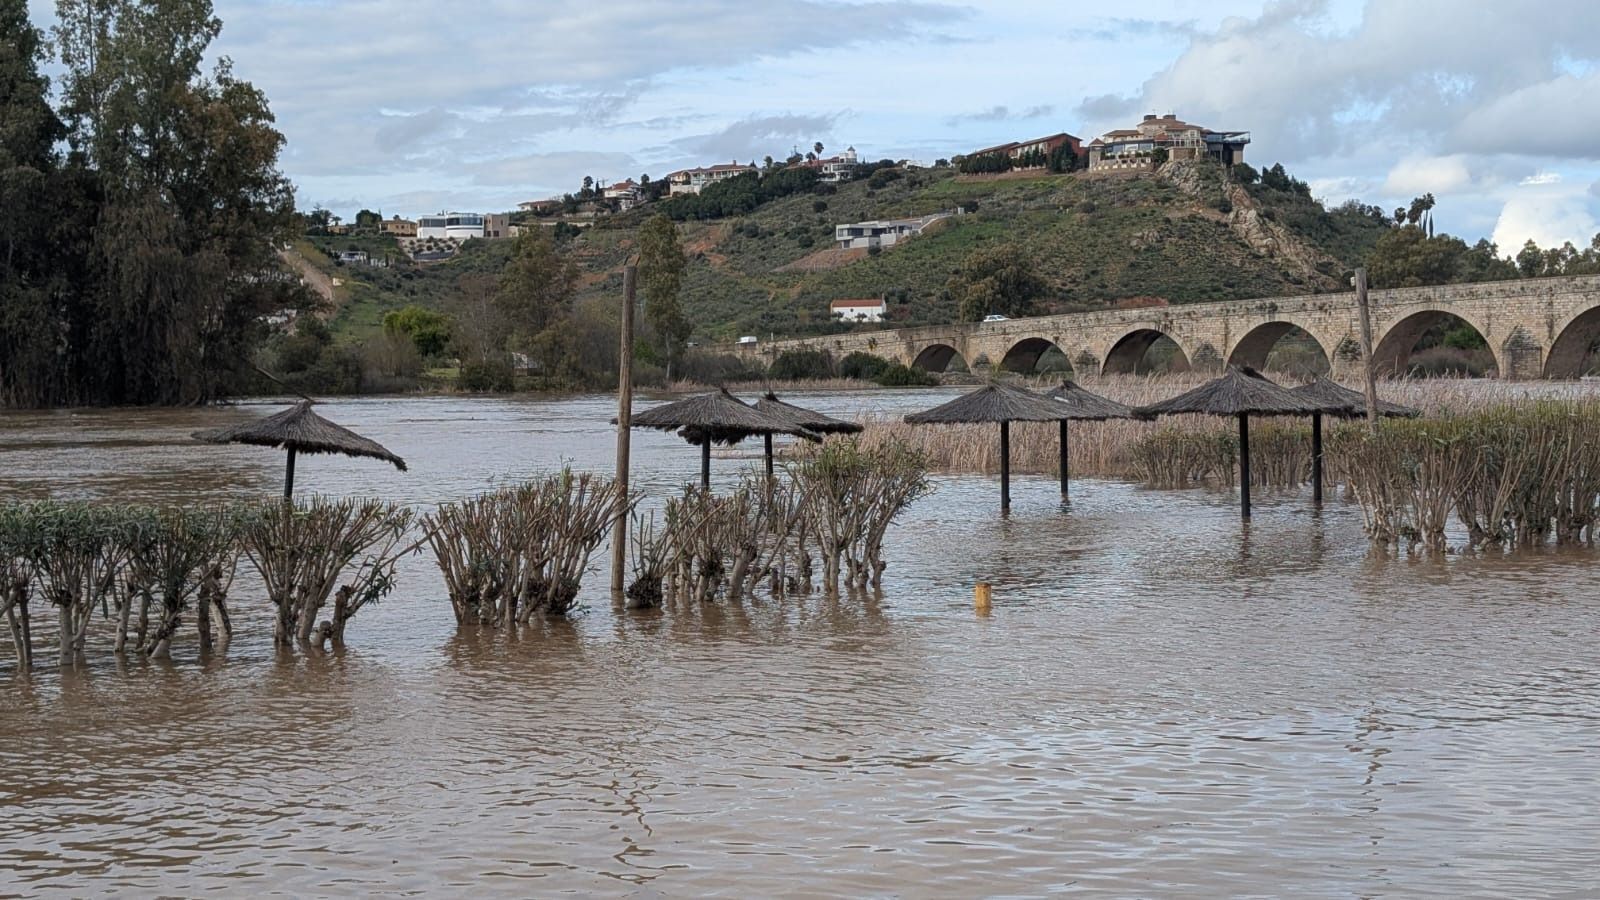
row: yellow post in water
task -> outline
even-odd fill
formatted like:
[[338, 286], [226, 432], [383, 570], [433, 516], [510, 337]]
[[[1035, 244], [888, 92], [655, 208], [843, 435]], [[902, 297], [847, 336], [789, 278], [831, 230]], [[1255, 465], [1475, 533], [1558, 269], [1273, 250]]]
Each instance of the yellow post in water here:
[[989, 611], [991, 607], [991, 585], [987, 582], [977, 582], [975, 589], [975, 609], [981, 613], [985, 613]]

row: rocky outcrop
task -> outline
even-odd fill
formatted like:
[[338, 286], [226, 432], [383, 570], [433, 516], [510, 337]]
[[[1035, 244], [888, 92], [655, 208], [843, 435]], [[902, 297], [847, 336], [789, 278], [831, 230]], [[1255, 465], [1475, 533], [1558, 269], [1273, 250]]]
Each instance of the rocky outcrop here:
[[1189, 161], [1173, 161], [1163, 166], [1157, 173], [1209, 208], [1217, 208], [1219, 199], [1226, 199], [1224, 218], [1231, 231], [1259, 255], [1280, 260], [1309, 284], [1335, 290], [1338, 286], [1337, 279], [1324, 274], [1324, 270], [1339, 271], [1342, 267], [1336, 260], [1295, 237], [1287, 228], [1265, 217], [1260, 206], [1244, 187], [1233, 181], [1223, 178], [1218, 167], [1211, 162]]

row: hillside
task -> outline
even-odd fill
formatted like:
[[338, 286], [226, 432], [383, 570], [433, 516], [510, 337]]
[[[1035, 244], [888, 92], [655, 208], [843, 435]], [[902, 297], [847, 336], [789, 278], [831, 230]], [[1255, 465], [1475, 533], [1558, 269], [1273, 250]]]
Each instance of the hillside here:
[[[685, 282], [685, 306], [701, 340], [727, 339], [740, 334], [794, 333], [844, 328], [827, 320], [828, 301], [846, 297], [889, 296], [891, 318], [898, 324], [940, 323], [955, 318], [954, 304], [942, 292], [949, 275], [970, 253], [1000, 241], [1022, 244], [1049, 288], [1037, 312], [1088, 310], [1130, 301], [1181, 303], [1334, 290], [1387, 227], [1360, 208], [1326, 211], [1295, 181], [1284, 187], [1224, 183], [1220, 169], [1190, 164], [1140, 176], [1047, 175], [988, 179], [939, 170], [913, 170], [889, 182], [860, 180], [766, 203], [745, 217], [679, 224], [691, 260]], [[459, 258], [440, 265], [341, 271], [352, 288], [333, 324], [335, 332], [358, 338], [376, 328], [384, 311], [412, 303], [441, 309], [504, 264], [510, 242], [470, 242]], [[583, 271], [581, 297], [617, 296], [621, 289], [620, 268], [632, 251], [635, 231], [651, 208], [613, 217], [571, 240], [570, 252]], [[832, 243], [835, 224], [923, 215], [962, 207], [971, 210], [883, 252], [812, 265]]]

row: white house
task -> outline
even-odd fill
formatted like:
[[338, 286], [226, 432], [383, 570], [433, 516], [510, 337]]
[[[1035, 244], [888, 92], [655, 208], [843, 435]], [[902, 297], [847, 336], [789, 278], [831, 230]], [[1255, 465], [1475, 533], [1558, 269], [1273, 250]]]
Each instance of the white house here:
[[842, 299], [830, 301], [830, 317], [849, 322], [882, 322], [886, 311], [886, 303], [881, 299]]
[[485, 236], [485, 218], [482, 214], [449, 212], [419, 217], [416, 236], [420, 239], [436, 239], [465, 240], [471, 238], [481, 238]]
[[630, 179], [625, 181], [607, 186], [603, 190], [603, 197], [607, 200], [617, 201], [619, 211], [626, 211], [632, 209], [640, 200], [640, 186]]
[[836, 242], [839, 249], [869, 249], [873, 247], [888, 247], [920, 233], [933, 223], [949, 217], [950, 213], [942, 212], [923, 217], [886, 220], [873, 220], [836, 226]]
[[712, 166], [682, 170], [671, 173], [667, 176], [669, 183], [669, 194], [674, 195], [686, 193], [698, 194], [708, 185], [729, 179], [747, 173], [754, 173], [758, 169], [753, 165], [745, 165], [734, 162], [730, 164], [721, 164]]
[[839, 182], [849, 180], [852, 176], [858, 163], [857, 151], [852, 145], [841, 155], [818, 160], [819, 166], [819, 180], [827, 182]]

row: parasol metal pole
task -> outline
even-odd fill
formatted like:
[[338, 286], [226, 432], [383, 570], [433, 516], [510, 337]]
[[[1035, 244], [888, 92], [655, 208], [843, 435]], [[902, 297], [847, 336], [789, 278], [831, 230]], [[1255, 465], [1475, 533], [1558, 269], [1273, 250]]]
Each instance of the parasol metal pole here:
[[1067, 419], [1061, 419], [1059, 423], [1059, 471], [1061, 496], [1066, 499], [1069, 495], [1069, 423]]
[[1251, 517], [1249, 433], [1248, 428], [1248, 413], [1239, 413], [1239, 419], [1241, 502], [1241, 518], [1247, 520]]
[[290, 446], [287, 451], [287, 458], [285, 474], [284, 493], [284, 497], [285, 501], [291, 501], [292, 497], [295, 471], [296, 451], [294, 447]]
[[703, 490], [709, 492], [710, 488], [710, 453], [711, 439], [709, 433], [704, 439], [701, 445], [701, 485]]
[[1372, 324], [1368, 294], [1367, 273], [1364, 267], [1358, 267], [1355, 271], [1354, 279], [1359, 317], [1365, 398], [1368, 423], [1370, 432], [1376, 435], [1378, 420]]
[[[631, 451], [631, 419], [632, 387], [631, 364], [633, 354], [634, 322], [637, 270], [636, 266], [631, 264], [624, 267], [624, 295], [621, 313], [618, 383], [618, 403], [615, 477], [622, 496], [626, 499], [629, 494]], [[628, 517], [623, 515], [613, 524], [611, 586], [614, 600], [623, 597]]]
[[1001, 421], [1000, 426], [1000, 465], [1001, 487], [1001, 506], [1002, 512], [1008, 512], [1010, 508], [1010, 430], [1008, 421]]
[[1322, 439], [1323, 433], [1322, 412], [1313, 412], [1312, 417], [1312, 457], [1313, 465], [1312, 476], [1313, 496], [1314, 504], [1321, 506], [1324, 497], [1323, 474], [1324, 468]]

